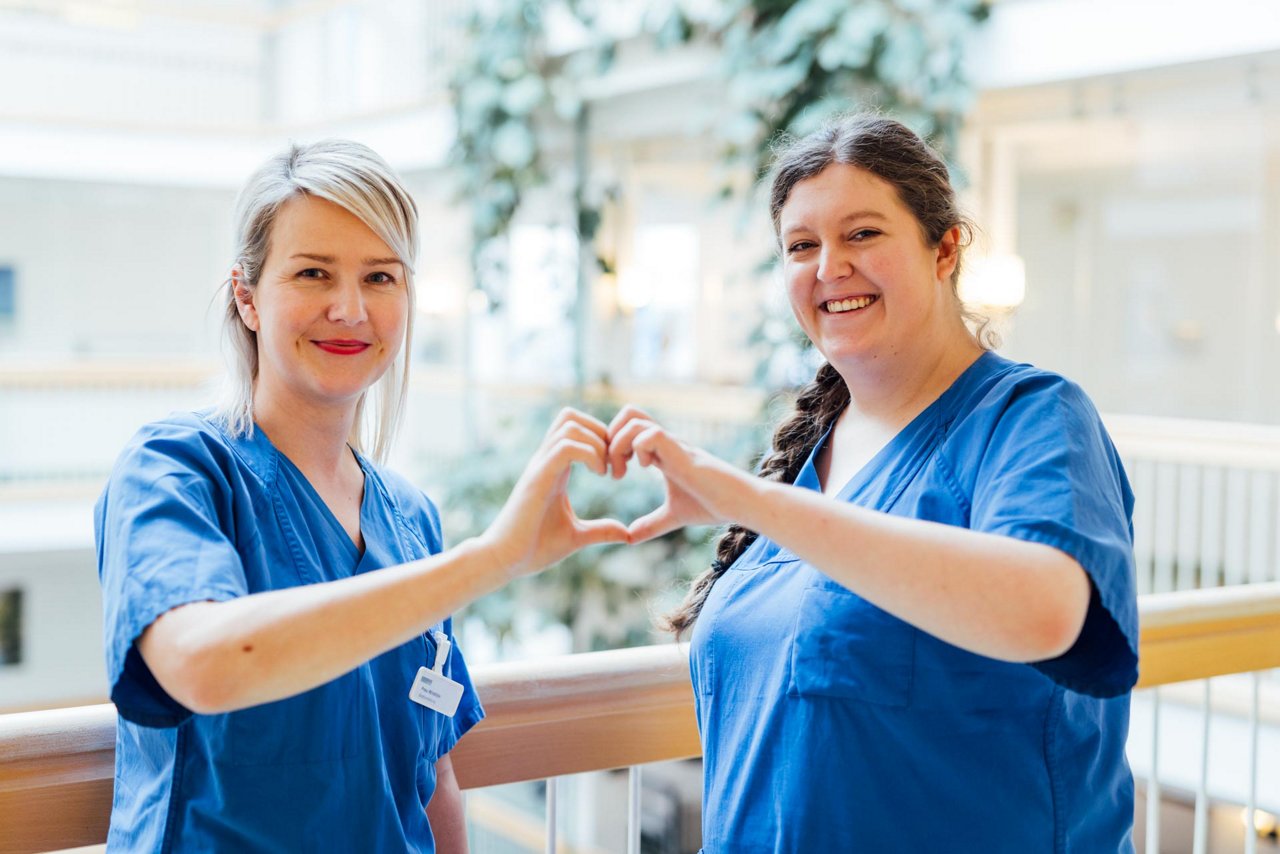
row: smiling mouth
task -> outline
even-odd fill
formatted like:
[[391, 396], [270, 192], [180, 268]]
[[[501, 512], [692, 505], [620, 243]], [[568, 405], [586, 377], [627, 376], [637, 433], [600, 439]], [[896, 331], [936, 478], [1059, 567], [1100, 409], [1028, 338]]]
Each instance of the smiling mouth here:
[[838, 300], [831, 300], [824, 303], [822, 307], [825, 312], [835, 314], [861, 310], [878, 301], [879, 296], [865, 296]]
[[321, 349], [327, 352], [342, 355], [351, 355], [363, 352], [371, 346], [368, 342], [349, 340], [324, 340], [312, 342]]

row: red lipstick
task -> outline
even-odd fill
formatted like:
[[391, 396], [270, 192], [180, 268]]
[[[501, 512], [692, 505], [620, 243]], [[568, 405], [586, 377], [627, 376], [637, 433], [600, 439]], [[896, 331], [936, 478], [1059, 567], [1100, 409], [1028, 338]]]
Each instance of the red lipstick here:
[[326, 352], [339, 355], [352, 355], [360, 353], [372, 346], [368, 342], [346, 339], [329, 339], [331, 340], [313, 341], [318, 347]]

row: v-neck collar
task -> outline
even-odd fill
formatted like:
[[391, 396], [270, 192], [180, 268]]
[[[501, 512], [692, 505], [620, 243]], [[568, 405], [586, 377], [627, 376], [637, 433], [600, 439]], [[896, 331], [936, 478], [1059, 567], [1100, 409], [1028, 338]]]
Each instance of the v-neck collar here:
[[367, 533], [370, 527], [367, 523], [371, 489], [373, 485], [369, 467], [361, 455], [348, 445], [349, 449], [360, 468], [363, 476], [362, 494], [359, 511], [359, 521], [362, 537], [365, 541], [365, 548], [361, 549], [351, 537], [336, 515], [303, 472], [282, 452], [277, 448], [273, 448], [279, 464], [287, 466], [296, 477], [318, 510], [318, 514], [330, 528], [336, 540], [347, 548], [348, 561], [353, 573], [368, 550]]
[[[950, 386], [896, 434], [840, 488], [834, 497], [839, 501], [863, 504], [871, 497], [877, 509], [888, 510], [919, 469], [919, 465], [932, 451], [937, 441], [929, 441], [930, 437], [936, 438], [949, 421], [948, 416], [970, 388], [988, 374], [1011, 363], [992, 351], [986, 351], [965, 369]], [[828, 441], [834, 428], [834, 421], [812, 449], [794, 484], [821, 493], [822, 485], [816, 469], [816, 460]], [[893, 483], [880, 483], [881, 489], [869, 490], [871, 486], [893, 474]]]

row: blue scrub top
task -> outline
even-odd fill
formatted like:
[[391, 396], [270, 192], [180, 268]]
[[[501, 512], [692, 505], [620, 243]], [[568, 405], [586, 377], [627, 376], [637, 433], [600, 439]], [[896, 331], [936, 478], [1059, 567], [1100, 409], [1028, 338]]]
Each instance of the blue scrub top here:
[[[760, 536], [714, 585], [692, 633], [691, 668], [705, 759], [703, 827], [706, 854], [920, 851], [1101, 854], [1132, 851], [1133, 785], [1125, 754], [1130, 690], [1137, 679], [1137, 627], [1131, 521], [1133, 498], [1119, 458], [1091, 402], [1077, 386], [1054, 374], [986, 352], [844, 487], [838, 499], [888, 513], [1048, 544], [1074, 557], [1090, 576], [1093, 593], [1082, 635], [1060, 658], [1028, 665], [1002, 662], [964, 651], [882, 611], [780, 546]], [[799, 487], [820, 490], [813, 462], [821, 441], [796, 481]]]
[[[405, 480], [358, 457], [366, 479], [360, 517], [365, 549], [362, 555], [300, 471], [260, 431], [234, 440], [205, 413], [177, 415], [142, 428], [123, 452], [94, 511], [99, 569], [104, 598], [106, 654], [111, 698], [118, 708], [115, 790], [107, 848], [124, 851], [214, 850], [237, 851], [434, 851], [434, 843], [424, 810], [435, 788], [435, 763], [484, 715], [456, 643], [444, 671], [466, 688], [459, 708], [452, 720], [407, 698], [418, 668], [434, 661], [435, 642], [423, 635], [375, 658], [327, 684], [286, 699], [226, 714], [194, 715], [159, 686], [133, 642], [158, 616], [179, 605], [333, 580], [426, 557], [442, 550], [439, 516], [431, 501]], [[441, 628], [452, 637], [448, 619]]]

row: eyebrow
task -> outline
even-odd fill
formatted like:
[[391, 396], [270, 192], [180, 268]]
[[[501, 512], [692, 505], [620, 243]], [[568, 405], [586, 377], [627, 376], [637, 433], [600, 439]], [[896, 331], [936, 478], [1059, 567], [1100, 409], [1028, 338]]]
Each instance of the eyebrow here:
[[[321, 263], [331, 264], [336, 263], [337, 259], [333, 256], [308, 253], [295, 253], [290, 259], [306, 259], [315, 261]], [[399, 258], [393, 257], [386, 258], [365, 258], [362, 263], [366, 266], [374, 266], [396, 264], [402, 264]]]
[[[844, 224], [855, 220], [864, 219], [874, 219], [882, 221], [887, 221], [888, 217], [878, 211], [870, 210], [864, 210], [851, 213], [841, 218], [839, 223]], [[814, 230], [804, 223], [798, 223], [786, 229], [783, 233], [788, 234], [798, 231], [805, 231]]]

